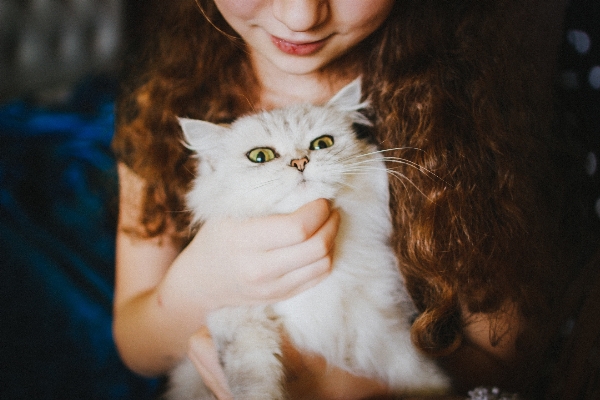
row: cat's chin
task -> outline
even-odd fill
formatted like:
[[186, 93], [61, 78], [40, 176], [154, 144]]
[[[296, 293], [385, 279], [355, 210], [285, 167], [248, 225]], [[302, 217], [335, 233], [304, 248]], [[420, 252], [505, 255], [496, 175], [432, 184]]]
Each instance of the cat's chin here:
[[291, 192], [274, 205], [274, 213], [289, 213], [312, 201], [323, 198], [326, 199], [333, 199], [336, 194], [336, 190], [322, 183], [318, 183], [307, 181], [298, 182], [298, 186]]

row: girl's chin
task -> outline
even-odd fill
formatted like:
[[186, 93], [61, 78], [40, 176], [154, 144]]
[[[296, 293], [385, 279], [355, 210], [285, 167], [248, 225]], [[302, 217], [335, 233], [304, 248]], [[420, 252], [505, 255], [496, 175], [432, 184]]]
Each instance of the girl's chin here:
[[282, 52], [273, 52], [267, 56], [263, 54], [263, 57], [267, 59], [269, 63], [279, 71], [292, 75], [306, 75], [323, 72], [330, 66], [338, 65], [343, 68], [338, 62], [343, 58], [342, 53], [327, 51], [329, 49], [325, 48], [323, 50], [308, 56], [301, 56], [289, 55]]
[[292, 75], [308, 75], [322, 70], [323, 66], [327, 65], [327, 62], [319, 59], [310, 59], [307, 57], [300, 57], [289, 56], [285, 57], [278, 57], [270, 62], [275, 68], [281, 72]]
[[254, 59], [255, 66], [262, 70], [263, 74], [280, 73], [295, 75], [306, 75], [321, 71], [322, 69], [333, 61], [335, 57], [329, 56], [321, 51], [307, 56], [293, 55], [287, 54], [274, 48], [270, 48], [265, 51], [258, 51]]

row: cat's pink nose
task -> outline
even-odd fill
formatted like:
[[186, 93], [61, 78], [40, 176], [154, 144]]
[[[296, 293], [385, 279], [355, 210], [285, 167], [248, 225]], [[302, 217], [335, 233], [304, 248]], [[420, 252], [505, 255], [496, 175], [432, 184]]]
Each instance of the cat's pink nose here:
[[290, 165], [291, 166], [296, 168], [300, 171], [302, 172], [305, 168], [306, 165], [309, 161], [308, 157], [305, 156], [305, 157], [299, 159], [295, 159], [291, 160]]

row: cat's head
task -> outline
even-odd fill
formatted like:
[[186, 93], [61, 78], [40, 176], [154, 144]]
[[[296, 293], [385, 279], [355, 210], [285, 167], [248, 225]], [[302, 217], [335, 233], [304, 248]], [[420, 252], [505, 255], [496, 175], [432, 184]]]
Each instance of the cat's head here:
[[345, 87], [323, 106], [299, 105], [241, 117], [229, 126], [217, 125], [203, 121], [187, 119], [179, 119], [188, 147], [198, 154], [198, 176], [187, 198], [188, 207], [194, 212], [197, 221], [217, 216], [247, 217], [292, 211], [309, 201], [319, 198], [334, 199], [341, 188], [349, 187], [353, 175], [349, 173], [361, 161], [360, 156], [374, 151], [375, 147], [357, 138], [354, 125], [370, 125], [369, 121], [358, 111], [366, 106], [361, 101], [360, 81], [356, 80]]

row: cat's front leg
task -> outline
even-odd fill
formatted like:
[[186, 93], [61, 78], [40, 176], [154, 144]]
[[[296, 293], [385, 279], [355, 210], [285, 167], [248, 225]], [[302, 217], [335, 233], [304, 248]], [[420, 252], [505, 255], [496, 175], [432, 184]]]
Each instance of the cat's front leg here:
[[209, 326], [217, 343], [223, 366], [231, 390], [236, 400], [281, 400], [286, 398], [283, 386], [284, 374], [281, 355], [280, 322], [276, 316], [267, 314], [263, 308], [221, 310], [215, 319], [211, 319]]

